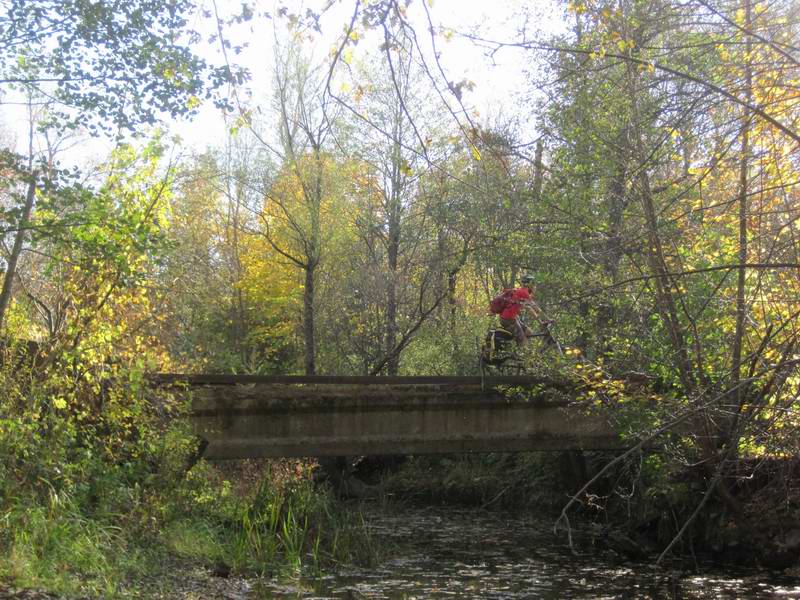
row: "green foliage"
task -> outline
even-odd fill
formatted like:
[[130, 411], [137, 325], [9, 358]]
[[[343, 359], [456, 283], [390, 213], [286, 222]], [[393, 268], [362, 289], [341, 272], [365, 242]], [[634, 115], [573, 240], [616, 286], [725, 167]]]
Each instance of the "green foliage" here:
[[46, 339], [39, 344], [5, 342], [0, 357], [0, 523], [0, 575], [21, 585], [47, 588], [70, 594], [125, 596], [128, 577], [163, 573], [170, 561], [193, 560], [210, 565], [219, 560], [239, 570], [264, 572], [282, 570], [292, 574], [308, 564], [305, 553], [314, 551], [314, 561], [358, 555], [364, 544], [341, 541], [361, 538], [363, 528], [339, 516], [326, 497], [315, 492], [308, 482], [284, 488], [266, 476], [259, 496], [244, 499], [231, 492], [231, 486], [202, 463], [186, 475], [197, 444], [186, 420], [187, 400], [150, 387], [145, 374], [166, 361], [160, 342], [148, 334], [160, 296], [150, 285], [170, 244], [166, 241], [173, 174], [160, 168], [163, 148], [158, 139], [138, 150], [126, 145], [118, 148], [103, 167], [104, 181], [94, 189], [55, 176], [43, 189], [32, 246], [44, 256], [38, 266], [42, 279], [17, 298], [6, 325], [8, 335], [22, 338], [35, 333]]
[[0, 550], [7, 565], [5, 575], [24, 585], [46, 586], [64, 592], [114, 593], [129, 560], [134, 563], [136, 552], [128, 550], [147, 524], [154, 499], [168, 493], [179, 480], [174, 476], [193, 445], [181, 422], [164, 418], [168, 414], [178, 415], [182, 405], [170, 397], [148, 398], [137, 383], [108, 379], [103, 380], [104, 393], [99, 398], [89, 386], [72, 383], [60, 375], [12, 364], [20, 358], [10, 351], [6, 353], [0, 376], [5, 395], [0, 404], [0, 482], [0, 514], [6, 526], [0, 534]]
[[62, 105], [75, 110], [57, 112], [52, 123], [64, 127], [86, 126], [92, 131], [114, 132], [118, 127], [133, 132], [143, 125], [152, 125], [164, 115], [183, 115], [195, 112], [201, 98], [223, 83], [244, 76], [226, 67], [211, 67], [191, 50], [187, 42], [196, 41], [196, 35], [189, 27], [189, 16], [195, 5], [189, 0], [179, 0], [168, 3], [146, 0], [121, 3], [83, 0], [45, 0], [34, 2], [13, 0], [0, 17], [0, 37], [14, 41], [0, 47], [0, 66], [5, 86], [24, 86], [44, 90]]
[[305, 478], [282, 483], [266, 471], [254, 493], [238, 495], [214, 469], [202, 462], [187, 474], [187, 465], [197, 443], [180, 418], [184, 403], [163, 393], [156, 394], [141, 387], [139, 377], [122, 378], [123, 371], [105, 381], [101, 398], [84, 386], [65, 389], [69, 382], [62, 377], [17, 369], [12, 376], [7, 368], [1, 372], [3, 389], [9, 392], [0, 405], [0, 562], [0, 575], [22, 586], [41, 587], [64, 593], [126, 595], [122, 585], [129, 577], [158, 576], [168, 561], [194, 561], [206, 565], [225, 564], [240, 572], [275, 573], [292, 576], [330, 560], [370, 560], [367, 533], [352, 511], [337, 509], [330, 497]]
[[420, 331], [413, 342], [404, 353], [402, 366], [404, 374], [474, 375], [478, 373], [478, 350], [487, 326], [487, 320], [466, 318], [449, 319], [442, 310], [441, 317], [432, 319]]
[[[0, 373], [0, 536], [11, 578], [115, 594], [114, 572], [127, 568], [116, 556], [137, 554], [133, 533], [190, 560], [226, 562], [238, 569], [269, 572], [277, 563], [296, 574], [308, 554], [337, 560], [367, 549], [354, 526], [303, 481], [277, 486], [268, 476], [253, 493], [240, 497], [206, 465], [184, 473], [194, 442], [181, 422], [186, 406], [143, 385], [146, 370], [296, 372], [302, 367], [332, 373], [475, 374], [491, 296], [529, 270], [536, 280], [535, 295], [566, 351], [563, 356], [534, 342], [519, 354], [525, 372], [567, 381], [584, 411], [602, 410], [631, 444], [684, 414], [661, 456], [631, 459], [618, 468], [619, 487], [596, 492], [586, 504], [641, 502], [642, 514], [692, 513], [700, 489], [717, 474], [726, 506], [738, 490], [732, 474], [751, 457], [794, 457], [798, 451], [796, 396], [798, 281], [796, 135], [787, 124], [797, 121], [797, 63], [785, 53], [797, 24], [787, 2], [710, 15], [715, 9], [660, 0], [578, 0], [565, 4], [573, 30], [554, 41], [540, 73], [532, 67], [526, 98], [548, 97], [536, 107], [536, 143], [525, 120], [467, 112], [471, 81], [449, 82], [430, 95], [422, 39], [452, 36], [435, 29], [418, 38], [404, 6], [385, 0], [359, 6], [333, 57], [347, 65], [312, 66], [301, 47], [324, 15], [278, 11], [288, 22], [293, 42], [278, 59], [272, 123], [264, 106], [242, 107], [223, 150], [187, 159], [179, 174], [165, 166], [165, 146], [158, 136], [142, 147], [119, 146], [91, 180], [85, 172], [59, 173], [50, 161], [3, 152], [2, 219], [10, 233], [19, 227], [25, 198], [35, 198], [35, 208], [5, 283], [15, 300], [2, 316], [5, 339], [38, 339], [44, 351], [35, 367], [10, 343]], [[2, 84], [67, 107], [40, 125], [122, 132], [196, 110], [204, 94], [238, 77], [230, 68], [212, 69], [189, 49], [192, 1], [12, 0], [0, 20]], [[412, 460], [410, 469], [431, 491], [438, 480], [442, 497], [472, 496], [481, 503], [532, 501], [556, 480], [544, 459], [527, 456]], [[380, 59], [358, 65], [354, 50], [368, 46], [367, 30], [380, 27], [385, 35]], [[245, 5], [231, 23], [251, 20], [255, 12]], [[443, 479], [423, 476], [430, 465], [446, 473]], [[351, 110], [332, 110], [333, 95]]]

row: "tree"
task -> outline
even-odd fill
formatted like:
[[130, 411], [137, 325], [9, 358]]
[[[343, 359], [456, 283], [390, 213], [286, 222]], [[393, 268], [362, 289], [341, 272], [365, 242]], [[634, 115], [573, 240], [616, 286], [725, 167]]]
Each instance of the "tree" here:
[[141, 126], [154, 124], [164, 115], [185, 115], [193, 113], [203, 98], [219, 85], [233, 78], [242, 81], [243, 73], [233, 73], [229, 67], [212, 67], [193, 53], [188, 46], [199, 38], [188, 26], [188, 18], [195, 5], [191, 0], [174, 0], [168, 3], [152, 0], [121, 2], [78, 0], [11, 0], [0, 20], [0, 85], [6, 90], [27, 86], [58, 102], [52, 121], [60, 126], [85, 125], [92, 131], [112, 133], [117, 128], [134, 132]]
[[[13, 0], [0, 18], [0, 90], [7, 92], [20, 88], [29, 98], [29, 104], [40, 103], [45, 107], [36, 125], [41, 130], [87, 127], [91, 133], [134, 132], [142, 125], [152, 125], [163, 117], [191, 114], [200, 103], [200, 96], [206, 95], [233, 75], [229, 68], [212, 68], [193, 54], [185, 44], [192, 39], [186, 19], [194, 4], [183, 0], [166, 4], [149, 0], [121, 3], [81, 0], [25, 2]], [[16, 237], [10, 252], [0, 299], [0, 328], [10, 303], [19, 261], [43, 172], [33, 168], [38, 161], [33, 152], [33, 133], [31, 129], [27, 172], [17, 168], [17, 175], [26, 188], [15, 225]]]
[[[595, 356], [614, 361], [601, 363], [605, 369], [632, 368], [650, 374], [667, 393], [656, 411], [664, 421], [679, 419], [689, 424], [675, 461], [707, 483], [705, 495], [687, 513], [686, 522], [675, 533], [678, 540], [711, 503], [721, 507], [720, 514], [743, 514], [735, 495], [740, 453], [758, 456], [765, 445], [783, 449], [789, 441], [781, 432], [794, 418], [775, 414], [768, 406], [785, 405], [791, 393], [785, 385], [793, 366], [789, 356], [795, 346], [796, 301], [776, 292], [776, 281], [789, 279], [797, 245], [785, 233], [797, 216], [773, 190], [793, 194], [782, 166], [788, 154], [784, 141], [796, 136], [785, 124], [792, 121], [798, 106], [785, 93], [798, 64], [783, 54], [777, 24], [789, 22], [785, 6], [761, 6], [756, 14], [747, 2], [723, 9], [704, 2], [692, 5], [694, 13], [670, 1], [641, 3], [633, 1], [614, 6], [604, 2], [574, 2], [571, 9], [581, 24], [576, 44], [557, 42], [537, 45], [554, 51], [558, 72], [570, 90], [591, 90], [592, 104], [579, 106], [580, 94], [567, 94], [578, 113], [555, 108], [552, 121], [556, 158], [554, 177], [579, 170], [590, 175], [585, 179], [571, 178], [583, 191], [584, 204], [577, 213], [575, 240], [590, 241], [586, 274], [594, 273], [602, 294], [614, 293], [613, 312], [598, 315], [591, 329], [614, 325]], [[600, 227], [587, 223], [600, 206]], [[577, 289], [577, 298], [598, 297]], [[587, 121], [579, 113], [591, 110], [593, 118]], [[597, 240], [577, 234], [591, 231]]]
[[251, 126], [250, 130], [279, 163], [278, 170], [265, 185], [263, 210], [259, 215], [260, 225], [259, 232], [273, 252], [302, 272], [303, 305], [302, 320], [304, 347], [304, 369], [307, 374], [316, 374], [316, 278], [328, 242], [335, 229], [336, 201], [339, 195], [335, 174], [336, 162], [326, 150], [333, 122], [324, 92], [324, 83], [294, 42], [284, 53], [277, 51], [274, 75], [276, 90], [273, 107], [277, 117], [278, 145], [268, 141]]
[[[379, 61], [364, 63], [353, 73], [352, 83], [348, 84], [352, 91], [352, 101], [360, 114], [350, 114], [338, 135], [340, 149], [349, 157], [355, 157], [365, 171], [364, 176], [356, 179], [353, 192], [357, 200], [356, 226], [361, 243], [359, 252], [352, 258], [354, 274], [364, 275], [357, 287], [366, 303], [365, 310], [381, 317], [383, 321], [373, 335], [375, 343], [369, 353], [367, 372], [385, 369], [390, 376], [398, 373], [403, 349], [408, 343], [407, 332], [427, 310], [419, 300], [420, 272], [430, 268], [430, 233], [418, 184], [427, 170], [426, 153], [442, 154], [434, 145], [434, 138], [441, 138], [433, 111], [421, 98], [421, 74], [414, 64], [411, 41], [401, 31], [396, 35], [384, 25], [384, 51]], [[370, 126], [366, 127], [360, 118], [364, 114], [369, 114]], [[369, 319], [365, 313], [362, 324]]]

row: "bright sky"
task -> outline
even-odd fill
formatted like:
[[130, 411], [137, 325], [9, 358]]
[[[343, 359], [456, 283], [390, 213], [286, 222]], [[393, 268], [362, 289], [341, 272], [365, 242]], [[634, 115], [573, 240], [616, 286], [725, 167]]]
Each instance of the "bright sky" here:
[[[531, 27], [546, 32], [560, 31], [563, 26], [563, 8], [548, 0], [541, 0], [537, 3], [524, 0], [415, 0], [409, 7], [409, 19], [414, 24], [422, 46], [429, 49], [426, 18], [421, 2], [427, 2], [435, 26], [443, 26], [459, 32], [476, 32], [489, 39], [511, 40], [520, 26], [524, 9], [534, 14]], [[525, 88], [523, 54], [509, 49], [498, 53], [491, 60], [474, 44], [453, 35], [448, 42], [438, 37], [436, 46], [441, 53], [441, 62], [450, 80], [456, 82], [467, 79], [475, 83], [474, 89], [465, 93], [465, 104], [475, 109], [483, 116], [496, 115], [501, 111], [508, 116], [517, 110], [515, 94]], [[237, 56], [229, 54], [230, 61], [248, 67], [253, 77], [247, 85], [253, 92], [254, 99], [263, 98], [264, 103], [271, 94], [271, 80], [272, 48], [275, 35], [273, 25], [283, 29], [283, 22], [272, 23], [263, 21], [240, 28], [241, 39], [230, 39], [232, 44], [246, 39], [250, 45]], [[214, 107], [204, 106], [197, 120], [190, 124], [180, 124], [173, 128], [189, 146], [199, 149], [220, 143], [225, 134], [225, 126]], [[324, 61], [351, 14], [353, 3], [345, 0], [328, 12], [322, 22], [323, 35], [314, 34], [314, 41], [307, 44], [308, 50], [314, 50], [317, 60]], [[360, 42], [353, 57], [357, 60], [360, 52], [377, 52], [378, 41], [367, 38]], [[220, 60], [219, 47], [206, 48], [208, 59]], [[240, 2], [231, 0], [228, 5], [237, 9]], [[303, 6], [314, 6], [320, 2], [310, 2]]]
[[[416, 0], [410, 5], [409, 18], [414, 25], [423, 46], [429, 47], [429, 39], [422, 2], [427, 2], [435, 26], [443, 26], [459, 32], [476, 32], [488, 38], [511, 40], [522, 23], [523, 8], [536, 13], [528, 26], [547, 33], [562, 29], [563, 8], [548, 0], [541, 0], [537, 3], [521, 0]], [[440, 37], [437, 41], [442, 63], [450, 81], [471, 80], [476, 84], [474, 90], [465, 93], [465, 105], [477, 110], [481, 116], [514, 115], [519, 109], [517, 90], [525, 89], [523, 54], [507, 49], [495, 55], [493, 64], [476, 46], [454, 35], [447, 43]], [[284, 22], [257, 18], [225, 34], [233, 45], [247, 43], [247, 47], [238, 56], [229, 51], [228, 57], [232, 63], [244, 66], [252, 73], [252, 80], [244, 87], [253, 92], [253, 103], [266, 104], [271, 96], [271, 81], [272, 49], [276, 33], [281, 36], [285, 27]], [[199, 115], [190, 122], [176, 122], [167, 125], [168, 132], [181, 136], [185, 151], [200, 151], [223, 143], [227, 128], [218, 111], [210, 103], [201, 107]], [[341, 0], [326, 14], [322, 22], [322, 36], [314, 33], [314, 39], [307, 44], [308, 49], [313, 50], [318, 60], [324, 60], [349, 18], [353, 3], [348, 0]], [[18, 140], [17, 151], [26, 153], [27, 116], [24, 107], [0, 103], [0, 127]], [[95, 162], [102, 159], [112, 147], [110, 142], [97, 139], [87, 139], [61, 159], [67, 164], [74, 162]], [[218, 42], [194, 49], [200, 54], [216, 64], [222, 60]], [[193, 25], [207, 37], [214, 32], [214, 21], [197, 15]], [[216, 0], [222, 15], [241, 6], [241, 0]], [[366, 38], [358, 45], [354, 57], [357, 61], [359, 52], [377, 51], [377, 44]], [[302, 12], [305, 6], [314, 7], [322, 4], [324, 0], [314, 0], [302, 4], [298, 2], [295, 11]], [[262, 11], [268, 2], [259, 2]], [[205, 8], [214, 9], [211, 0]]]

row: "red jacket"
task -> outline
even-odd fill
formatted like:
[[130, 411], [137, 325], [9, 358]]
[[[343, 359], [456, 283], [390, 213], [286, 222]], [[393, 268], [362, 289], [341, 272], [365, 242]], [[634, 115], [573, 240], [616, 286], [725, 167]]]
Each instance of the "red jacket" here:
[[500, 314], [500, 318], [506, 320], [513, 320], [518, 316], [521, 310], [523, 302], [530, 301], [532, 298], [528, 289], [523, 287], [512, 290], [511, 297], [511, 301], [505, 309]]

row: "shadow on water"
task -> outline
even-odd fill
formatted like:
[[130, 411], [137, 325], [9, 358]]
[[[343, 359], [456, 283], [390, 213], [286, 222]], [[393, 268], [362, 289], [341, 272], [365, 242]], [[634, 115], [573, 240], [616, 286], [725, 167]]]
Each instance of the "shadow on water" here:
[[367, 510], [366, 518], [375, 542], [387, 548], [387, 559], [373, 569], [344, 568], [313, 578], [303, 579], [296, 587], [263, 582], [254, 588], [252, 599], [282, 598], [291, 599], [359, 599], [416, 600], [445, 598], [518, 599], [679, 599], [710, 598], [733, 599], [800, 598], [800, 580], [761, 571], [732, 571], [709, 567], [694, 573], [682, 573], [654, 567], [649, 564], [624, 562], [599, 554], [576, 557], [571, 555], [563, 540], [552, 535], [552, 519], [523, 518], [474, 510], [450, 510], [438, 508]]

